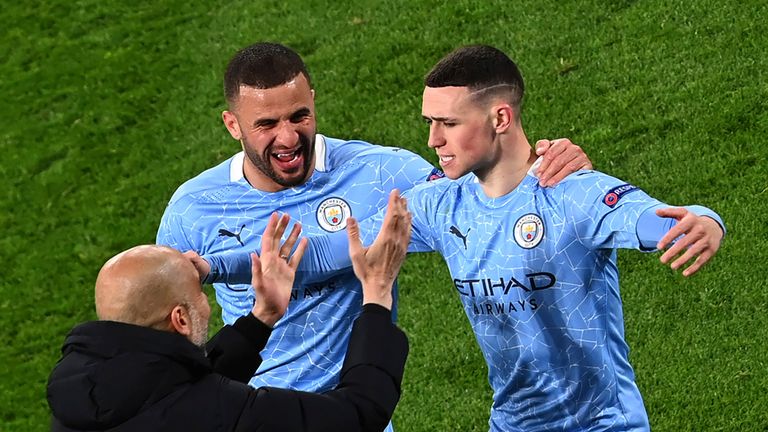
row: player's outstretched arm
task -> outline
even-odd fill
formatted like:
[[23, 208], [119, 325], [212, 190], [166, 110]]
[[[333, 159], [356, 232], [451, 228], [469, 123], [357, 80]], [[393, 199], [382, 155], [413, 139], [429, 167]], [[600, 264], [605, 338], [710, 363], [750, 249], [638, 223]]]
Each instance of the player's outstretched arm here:
[[[307, 238], [298, 239], [301, 232], [301, 225], [297, 222], [286, 240], [282, 245], [280, 240], [288, 225], [290, 218], [286, 213], [279, 217], [277, 213], [272, 213], [262, 237], [261, 246], [261, 255], [251, 252], [251, 283], [255, 292], [255, 301], [252, 311], [253, 315], [266, 324], [271, 327], [284, 315], [288, 305], [297, 267], [303, 256], [307, 246]], [[300, 241], [293, 254], [290, 253], [297, 241]]]
[[411, 215], [408, 211], [407, 200], [399, 196], [399, 191], [395, 189], [390, 194], [385, 217], [380, 231], [374, 242], [368, 247], [363, 247], [360, 238], [360, 231], [359, 224], [353, 218], [349, 219], [347, 228], [349, 245], [349, 253], [355, 274], [361, 282], [363, 289], [363, 304], [376, 303], [388, 309], [392, 308], [392, 286], [405, 258], [411, 234]]
[[553, 186], [561, 181], [570, 174], [582, 169], [590, 170], [593, 168], [591, 162], [581, 147], [573, 143], [566, 138], [551, 140], [540, 140], [536, 142], [535, 149], [537, 155], [543, 157], [542, 161], [535, 173], [539, 178], [539, 185], [546, 187]]
[[695, 258], [693, 262], [683, 272], [683, 276], [690, 276], [696, 272], [709, 261], [719, 248], [724, 234], [723, 230], [718, 222], [707, 216], [698, 216], [685, 208], [675, 207], [669, 207], [656, 210], [656, 214], [661, 217], [670, 218], [677, 220], [676, 225], [671, 228], [657, 244], [659, 251], [669, 247], [660, 257], [660, 261], [665, 264], [671, 263], [670, 268], [677, 270]]

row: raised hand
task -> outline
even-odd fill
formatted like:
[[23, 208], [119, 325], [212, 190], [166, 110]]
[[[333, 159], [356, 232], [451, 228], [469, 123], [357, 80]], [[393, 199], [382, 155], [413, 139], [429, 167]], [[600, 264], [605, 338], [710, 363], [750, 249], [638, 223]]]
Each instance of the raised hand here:
[[349, 252], [355, 274], [361, 282], [363, 289], [363, 303], [375, 303], [391, 309], [392, 305], [392, 287], [405, 257], [411, 234], [411, 215], [408, 211], [406, 199], [399, 196], [399, 192], [395, 189], [390, 194], [387, 210], [381, 229], [374, 242], [367, 248], [363, 247], [360, 238], [359, 226], [356, 220], [349, 218], [347, 228], [349, 243]]
[[551, 140], [540, 140], [536, 142], [535, 148], [536, 154], [544, 157], [535, 174], [539, 177], [539, 184], [544, 187], [549, 187], [558, 183], [571, 174], [579, 170], [584, 169], [591, 170], [593, 166], [583, 149], [566, 138]]
[[306, 237], [300, 240], [295, 252], [291, 256], [291, 251], [298, 240], [301, 230], [301, 225], [296, 223], [286, 241], [281, 245], [280, 240], [288, 225], [290, 218], [286, 213], [279, 217], [277, 213], [272, 213], [261, 240], [261, 255], [251, 253], [252, 269], [252, 285], [256, 295], [252, 313], [263, 322], [271, 327], [284, 315], [288, 305], [294, 280], [296, 269], [303, 256], [307, 246]]
[[658, 242], [657, 248], [661, 250], [665, 249], [674, 241], [673, 245], [661, 255], [660, 261], [665, 264], [669, 263], [672, 259], [682, 253], [678, 258], [671, 262], [670, 267], [675, 271], [695, 257], [695, 261], [682, 272], [683, 276], [690, 276], [700, 269], [719, 249], [724, 233], [719, 224], [712, 218], [705, 216], [698, 216], [683, 208], [670, 207], [657, 210], [656, 214], [661, 217], [674, 218], [679, 222]]

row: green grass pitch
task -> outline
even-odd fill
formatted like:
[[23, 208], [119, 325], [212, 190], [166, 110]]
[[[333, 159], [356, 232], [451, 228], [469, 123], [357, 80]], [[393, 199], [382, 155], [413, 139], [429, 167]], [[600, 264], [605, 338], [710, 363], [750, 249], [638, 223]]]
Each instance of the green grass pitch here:
[[[152, 242], [160, 216], [171, 193], [181, 182], [239, 150], [221, 123], [223, 68], [235, 50], [258, 40], [278, 41], [293, 47], [305, 58], [316, 86], [319, 129], [324, 134], [410, 148], [436, 163], [426, 144], [427, 128], [419, 117], [423, 74], [444, 54], [460, 44], [489, 43], [507, 51], [520, 65], [528, 87], [522, 119], [529, 138], [566, 136], [583, 146], [599, 169], [633, 183], [671, 204], [701, 203], [721, 213], [730, 231], [718, 255], [701, 273], [688, 280], [658, 263], [658, 254], [621, 251], [622, 292], [631, 357], [654, 431], [768, 431], [768, 252], [768, 4], [763, 0], [737, 0], [425, 1], [231, 1], [221, 5], [200, 1], [48, 0], [4, 3], [0, 11], [0, 256], [3, 266], [0, 294], [0, 431], [36, 431], [50, 428], [44, 386], [66, 332], [76, 323], [94, 318], [92, 288], [98, 269], [108, 257], [135, 244]], [[394, 419], [398, 431], [486, 431], [490, 399], [485, 366], [441, 258], [430, 254], [410, 256], [401, 274], [400, 323], [411, 339], [402, 400]]]

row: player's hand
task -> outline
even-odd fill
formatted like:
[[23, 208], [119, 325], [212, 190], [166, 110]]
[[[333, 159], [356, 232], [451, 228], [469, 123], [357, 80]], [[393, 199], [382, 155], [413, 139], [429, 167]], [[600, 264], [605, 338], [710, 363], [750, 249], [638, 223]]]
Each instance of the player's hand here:
[[542, 161], [536, 172], [539, 179], [539, 184], [543, 187], [549, 187], [558, 183], [571, 174], [582, 169], [591, 170], [593, 166], [583, 149], [566, 138], [551, 140], [540, 140], [536, 142], [535, 149], [537, 156], [544, 156]]
[[[671, 262], [670, 267], [675, 270], [680, 268], [695, 257], [695, 261], [682, 272], [683, 276], [690, 276], [700, 269], [715, 254], [719, 248], [724, 234], [719, 224], [712, 218], [705, 216], [698, 216], [683, 208], [670, 207], [657, 210], [656, 214], [661, 217], [675, 218], [678, 222], [659, 242], [656, 247], [662, 251], [674, 241], [673, 245], [660, 256], [660, 261], [665, 264], [669, 263], [672, 259], [682, 253], [678, 258]], [[683, 237], [675, 241], [679, 236]]]
[[375, 303], [391, 309], [392, 305], [392, 287], [405, 257], [411, 234], [411, 215], [408, 211], [406, 199], [399, 196], [399, 192], [395, 189], [390, 194], [388, 205], [382, 227], [374, 242], [368, 248], [363, 248], [360, 238], [359, 225], [354, 218], [348, 219], [347, 229], [349, 241], [349, 252], [355, 274], [363, 286], [363, 304]]
[[281, 245], [280, 240], [291, 218], [285, 213], [279, 218], [277, 213], [272, 213], [262, 237], [261, 246], [261, 256], [255, 253], [251, 253], [252, 269], [252, 285], [255, 292], [255, 301], [252, 311], [253, 315], [266, 324], [271, 327], [283, 316], [288, 306], [297, 266], [302, 258], [307, 246], [307, 239], [302, 237], [293, 255], [291, 251], [299, 238], [302, 226], [296, 222], [287, 240]]
[[198, 273], [199, 279], [202, 283], [210, 272], [210, 264], [194, 250], [190, 250], [181, 254], [185, 257], [193, 264]]

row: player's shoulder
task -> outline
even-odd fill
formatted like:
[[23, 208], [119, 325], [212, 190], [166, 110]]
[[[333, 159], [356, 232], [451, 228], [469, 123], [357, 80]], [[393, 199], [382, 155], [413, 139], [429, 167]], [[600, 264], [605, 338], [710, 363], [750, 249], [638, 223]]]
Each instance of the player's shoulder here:
[[322, 145], [324, 145], [326, 162], [329, 168], [337, 167], [343, 164], [352, 162], [363, 163], [370, 161], [379, 162], [382, 158], [390, 160], [404, 162], [417, 159], [423, 160], [420, 156], [408, 150], [397, 147], [385, 146], [372, 143], [360, 140], [347, 140], [322, 136], [318, 134], [318, 138], [322, 138]]
[[239, 158], [243, 158], [243, 153], [241, 152], [217, 165], [206, 170], [186, 181], [178, 187], [172, 196], [169, 201], [169, 206], [179, 202], [203, 199], [212, 199], [219, 195], [221, 191], [227, 188], [232, 182], [230, 178], [231, 166]]
[[437, 202], [446, 199], [454, 199], [464, 191], [468, 187], [477, 181], [473, 174], [469, 174], [456, 180], [454, 180], [444, 177], [433, 179], [415, 186], [404, 195], [421, 201], [428, 200]]
[[565, 190], [572, 189], [596, 188], [598, 189], [609, 188], [627, 183], [622, 180], [599, 171], [591, 170], [580, 170], [569, 175], [559, 183], [552, 188], [557, 189], [561, 189]]

